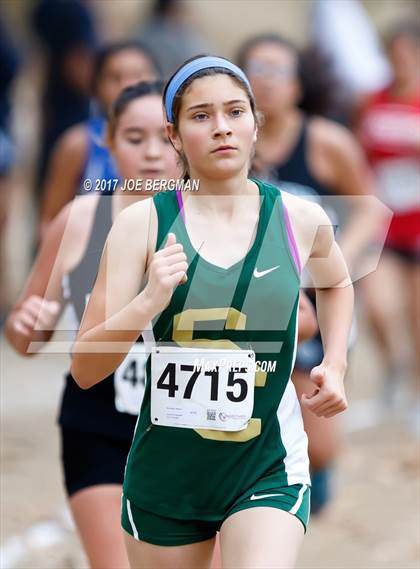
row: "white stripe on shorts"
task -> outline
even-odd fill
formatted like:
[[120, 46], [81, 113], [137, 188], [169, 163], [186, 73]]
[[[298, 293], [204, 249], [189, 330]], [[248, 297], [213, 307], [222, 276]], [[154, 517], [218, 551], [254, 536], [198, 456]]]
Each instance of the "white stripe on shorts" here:
[[127, 498], [127, 508], [128, 516], [133, 533], [136, 540], [139, 540], [139, 536], [135, 525], [134, 522], [132, 514], [130, 501]]
[[288, 512], [294, 515], [295, 515], [299, 509], [302, 503], [304, 494], [308, 486], [304, 484], [302, 487], [299, 491], [298, 497], [296, 502], [294, 506]]

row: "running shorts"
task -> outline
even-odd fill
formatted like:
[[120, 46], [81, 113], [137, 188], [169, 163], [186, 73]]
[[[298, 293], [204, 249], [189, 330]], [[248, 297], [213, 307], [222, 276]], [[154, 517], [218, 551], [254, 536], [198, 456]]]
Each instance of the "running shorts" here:
[[180, 519], [161, 516], [139, 508], [123, 494], [122, 499], [122, 526], [124, 530], [136, 539], [156, 545], [167, 546], [177, 546], [195, 543], [213, 538], [220, 529], [224, 521], [234, 513], [254, 507], [271, 507], [283, 510], [295, 516], [303, 523], [305, 533], [309, 521], [310, 503], [310, 489], [308, 485], [298, 484], [275, 488], [267, 492], [265, 485], [263, 490], [259, 489], [258, 482], [237, 500], [224, 516], [214, 520], [192, 519]]

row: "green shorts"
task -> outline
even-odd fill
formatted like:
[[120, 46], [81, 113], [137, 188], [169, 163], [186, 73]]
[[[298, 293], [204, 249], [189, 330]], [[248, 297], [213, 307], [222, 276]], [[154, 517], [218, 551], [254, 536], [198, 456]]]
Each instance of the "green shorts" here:
[[310, 486], [299, 484], [275, 488], [267, 492], [266, 488], [258, 490], [258, 482], [234, 503], [225, 515], [213, 520], [194, 519], [181, 519], [162, 516], [139, 508], [123, 494], [122, 499], [122, 526], [124, 530], [138, 540], [157, 545], [170, 546], [185, 545], [207, 540], [213, 538], [225, 520], [233, 514], [239, 511], [255, 507], [271, 507], [280, 509], [294, 515], [302, 522], [305, 532], [309, 521], [310, 503]]

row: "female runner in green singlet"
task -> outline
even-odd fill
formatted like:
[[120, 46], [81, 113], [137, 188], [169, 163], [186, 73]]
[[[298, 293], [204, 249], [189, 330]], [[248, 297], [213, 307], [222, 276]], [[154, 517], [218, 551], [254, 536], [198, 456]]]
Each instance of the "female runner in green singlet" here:
[[[353, 291], [344, 259], [334, 239], [332, 224], [320, 206], [281, 192], [269, 184], [248, 179], [249, 162], [257, 134], [257, 114], [249, 82], [241, 70], [223, 58], [201, 56], [185, 63], [167, 83], [164, 98], [170, 140], [186, 162], [188, 178], [200, 181], [199, 192], [168, 192], [126, 209], [116, 221], [108, 237], [97, 278], [74, 348], [72, 372], [80, 386], [87, 389], [115, 370], [142, 331], [158, 343], [148, 363], [146, 390], [125, 473], [122, 520], [131, 567], [188, 568], [210, 566], [216, 532], [220, 531], [223, 567], [293, 567], [308, 519], [309, 487], [307, 444], [298, 400], [290, 378], [296, 350], [300, 268], [307, 266], [317, 289], [318, 317], [324, 344], [324, 360], [312, 372], [313, 391], [303, 396], [303, 404], [318, 416], [331, 417], [347, 408], [343, 382], [346, 366], [347, 341], [352, 317]], [[196, 352], [190, 350], [195, 347], [206, 362], [215, 362], [221, 353], [234, 355], [243, 364], [230, 366], [226, 375], [204, 371], [204, 364], [189, 365]], [[245, 360], [248, 356], [258, 362], [250, 384]], [[207, 415], [198, 416], [207, 405]], [[138, 231], [148, 223], [148, 231]]]

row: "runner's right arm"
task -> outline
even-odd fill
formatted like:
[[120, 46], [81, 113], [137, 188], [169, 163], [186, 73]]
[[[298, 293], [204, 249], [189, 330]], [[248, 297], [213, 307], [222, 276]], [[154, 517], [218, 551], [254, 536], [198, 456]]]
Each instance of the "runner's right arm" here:
[[[62, 273], [59, 256], [59, 250], [70, 212], [69, 208], [66, 208], [53, 220], [46, 234], [25, 287], [9, 315], [5, 327], [5, 333], [8, 340], [17, 352], [24, 356], [32, 355], [38, 351], [43, 343], [48, 342], [51, 337], [60, 314], [63, 302], [61, 283]], [[27, 350], [32, 342], [37, 342], [37, 349]]]
[[[121, 363], [138, 337], [146, 328], [153, 318], [167, 306], [176, 286], [185, 280], [187, 267], [186, 258], [181, 244], [177, 244], [175, 236], [170, 234], [164, 248], [153, 254], [155, 246], [157, 222], [156, 213], [152, 200], [144, 200], [124, 210], [118, 217], [111, 230], [104, 249], [96, 282], [84, 314], [78, 335], [74, 344], [71, 372], [79, 386], [86, 389], [110, 375]], [[148, 274], [147, 285], [141, 290], [146, 270]], [[139, 231], [139, 228], [150, 228], [150, 231]]]
[[71, 128], [62, 135], [58, 141], [49, 162], [45, 180], [45, 184], [41, 209], [40, 232], [41, 241], [42, 240], [51, 221], [61, 210], [64, 206], [74, 198], [78, 191], [88, 148], [88, 135], [85, 125], [78, 125]]

